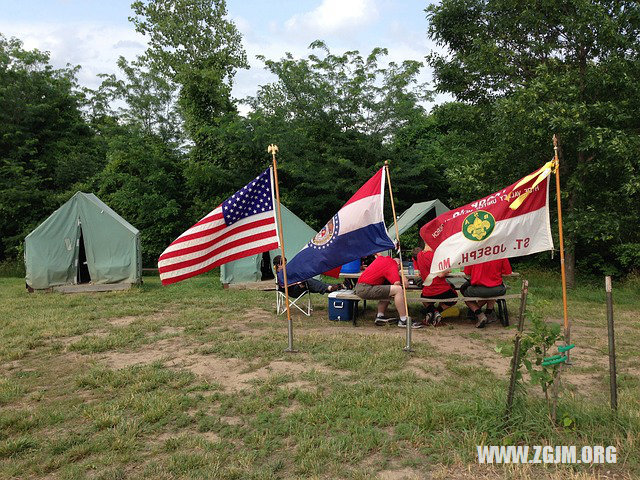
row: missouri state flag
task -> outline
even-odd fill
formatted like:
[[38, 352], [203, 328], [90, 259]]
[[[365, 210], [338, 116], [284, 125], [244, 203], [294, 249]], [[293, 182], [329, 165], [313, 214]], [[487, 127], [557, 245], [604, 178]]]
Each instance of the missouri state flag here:
[[239, 190], [172, 242], [159, 257], [158, 267], [162, 285], [168, 285], [204, 273], [222, 264], [248, 256], [279, 248], [279, 242], [276, 223], [273, 194], [273, 170], [269, 168]]
[[486, 197], [445, 213], [423, 226], [420, 231], [420, 236], [434, 251], [430, 274], [433, 275], [446, 270], [503, 258], [522, 256], [553, 249], [549, 215], [549, 177], [552, 167], [551, 161], [539, 169], [515, 183]]
[[[319, 274], [328, 272], [356, 259], [386, 250], [394, 249], [394, 245], [386, 231], [383, 214], [383, 201], [386, 169], [382, 168], [360, 188], [299, 253], [292, 258], [286, 265], [288, 283], [290, 284], [306, 280]], [[282, 283], [282, 272], [279, 272], [279, 279]]]

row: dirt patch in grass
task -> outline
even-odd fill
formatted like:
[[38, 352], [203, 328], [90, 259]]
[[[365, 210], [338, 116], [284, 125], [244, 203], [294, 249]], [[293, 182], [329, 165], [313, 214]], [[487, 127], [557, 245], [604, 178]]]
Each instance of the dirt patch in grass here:
[[160, 333], [164, 335], [178, 335], [184, 332], [184, 327], [174, 327], [166, 326], [161, 328]]
[[427, 366], [424, 359], [412, 358], [407, 362], [407, 369], [415, 374], [420, 378], [437, 381], [442, 379], [442, 377], [438, 375], [438, 372], [446, 372], [446, 365], [440, 360], [430, 358]]
[[273, 321], [274, 317], [275, 305], [274, 307], [274, 311], [268, 311], [264, 309], [259, 308], [249, 309], [243, 312], [243, 318], [248, 321], [257, 321], [261, 320], [266, 321]]
[[[252, 382], [266, 380], [274, 375], [283, 374], [290, 375], [294, 377], [315, 370], [321, 373], [336, 375], [336, 372], [320, 364], [298, 363], [283, 361], [275, 361], [253, 371], [247, 372], [247, 361], [231, 358], [220, 358], [209, 355], [192, 355], [184, 359], [183, 367], [198, 375], [221, 385], [225, 390], [238, 391], [248, 388]], [[307, 382], [294, 380], [286, 385], [295, 388], [306, 388], [311, 385]]]
[[210, 442], [215, 443], [220, 442], [221, 437], [214, 432], [197, 432], [185, 430], [182, 430], [178, 432], [164, 432], [155, 437], [155, 441], [159, 443], [164, 443], [169, 440], [178, 439], [186, 435], [193, 437], [201, 437]]
[[128, 326], [136, 321], [143, 320], [147, 321], [152, 320], [152, 321], [163, 320], [170, 317], [177, 312], [170, 309], [166, 309], [161, 311], [150, 314], [146, 314], [135, 316], [130, 315], [130, 316], [119, 317], [107, 319], [107, 323], [114, 327], [124, 327]]
[[222, 416], [224, 417], [220, 417], [220, 421], [227, 424], [228, 425], [236, 426], [243, 425], [244, 421], [240, 417], [232, 416]]
[[193, 348], [189, 346], [181, 339], [174, 337], [175, 338], [164, 339], [149, 345], [145, 345], [142, 349], [130, 352], [109, 352], [96, 356], [96, 359], [112, 368], [117, 369], [125, 368], [137, 364], [146, 364], [158, 361], [164, 361], [169, 364], [173, 364], [189, 356], [192, 352]]
[[121, 317], [109, 319], [107, 321], [111, 326], [116, 327], [125, 327], [138, 320], [143, 318], [145, 317], [133, 316], [124, 316], [126, 317]]
[[[485, 367], [499, 377], [507, 377], [510, 363], [510, 358], [505, 357], [497, 353], [487, 345], [485, 341], [466, 338], [464, 334], [458, 329], [454, 330], [436, 328], [431, 335], [431, 344], [442, 353], [449, 355], [460, 355], [472, 358], [476, 365]], [[489, 333], [486, 329], [482, 333]]]
[[313, 370], [322, 374], [335, 375], [341, 375], [345, 372], [338, 372], [323, 365], [306, 361], [302, 363], [277, 360], [253, 369], [247, 361], [235, 358], [223, 358], [195, 353], [197, 345], [186, 343], [181, 337], [172, 337], [145, 346], [139, 350], [126, 352], [108, 352], [94, 357], [99, 361], [115, 369], [120, 369], [139, 364], [145, 364], [161, 361], [168, 367], [186, 369], [198, 376], [220, 385], [227, 391], [238, 391], [248, 388], [252, 383], [264, 381], [276, 375], [288, 375], [294, 379], [286, 383], [288, 387], [305, 389], [311, 387], [311, 383], [296, 378]]
[[376, 478], [383, 480], [421, 480], [425, 478], [424, 473], [418, 470], [410, 468], [405, 468], [398, 470], [385, 470], [378, 472]]

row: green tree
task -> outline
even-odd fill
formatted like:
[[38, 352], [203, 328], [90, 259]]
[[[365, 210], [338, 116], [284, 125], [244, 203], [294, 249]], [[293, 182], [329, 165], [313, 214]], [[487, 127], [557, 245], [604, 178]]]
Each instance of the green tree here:
[[24, 50], [19, 39], [7, 39], [0, 34], [0, 215], [3, 219], [0, 223], [0, 259], [17, 255], [24, 236], [58, 206], [65, 192], [97, 173], [103, 165], [94, 133], [84, 119], [80, 109], [82, 98], [76, 87], [76, 68], [54, 69], [49, 63], [49, 55], [45, 52]]
[[640, 240], [637, 234], [627, 235], [629, 222], [638, 222], [638, 155], [640, 119], [637, 115], [640, 71], [640, 7], [637, 2], [613, 0], [564, 0], [556, 2], [501, 0], [443, 0], [440, 4], [427, 7], [430, 37], [449, 50], [447, 55], [432, 53], [429, 57], [439, 91], [452, 93], [458, 100], [479, 106], [490, 120], [491, 144], [487, 144], [485, 161], [480, 167], [510, 180], [528, 173], [552, 156], [551, 135], [556, 132], [561, 140], [563, 199], [567, 253], [566, 261], [569, 284], [573, 285], [577, 252], [591, 264], [595, 254], [604, 267], [610, 259], [613, 247], [624, 238], [634, 243]]
[[224, 158], [219, 154], [223, 147], [224, 135], [219, 134], [237, 117], [237, 109], [231, 97], [232, 82], [237, 69], [248, 67], [245, 53], [241, 43], [241, 36], [233, 23], [227, 19], [226, 2], [222, 0], [149, 0], [148, 2], [136, 1], [131, 6], [136, 15], [130, 18], [138, 32], [149, 36], [149, 46], [146, 52], [151, 68], [166, 73], [169, 79], [180, 87], [178, 100], [186, 131], [194, 144], [191, 154], [193, 160], [199, 162], [217, 162], [224, 164]]
[[155, 266], [159, 255], [171, 241], [192, 223], [190, 218], [183, 213], [186, 200], [184, 173], [186, 161], [182, 146], [181, 120], [176, 108], [175, 94], [176, 86], [142, 56], [130, 63], [121, 56], [117, 62], [122, 75], [99, 75], [103, 80], [99, 88], [94, 91], [86, 89], [88, 110], [93, 126], [99, 133], [102, 148], [107, 162], [105, 168], [86, 186], [140, 230], [143, 261], [144, 266]]
[[159, 255], [178, 235], [193, 223], [184, 215], [183, 206], [186, 202], [184, 189], [183, 164], [180, 153], [169, 144], [159, 135], [147, 132], [135, 125], [126, 125], [117, 133], [113, 132], [108, 140], [106, 168], [92, 181], [92, 186], [99, 197], [140, 231], [144, 266], [155, 266]]
[[[339, 55], [332, 54], [323, 42], [317, 41], [310, 45], [312, 52], [307, 58], [297, 59], [290, 54], [279, 60], [262, 59], [267, 70], [277, 76], [276, 82], [261, 87], [256, 96], [247, 100], [252, 109], [247, 123], [259, 146], [277, 142], [280, 148], [281, 181], [284, 200], [311, 225], [318, 228], [350, 197], [355, 187], [368, 179], [384, 160], [392, 159], [392, 175], [400, 175], [393, 183], [398, 186], [404, 184], [403, 172], [412, 177], [412, 195], [429, 191], [430, 176], [420, 176], [420, 158], [410, 137], [417, 124], [422, 124], [426, 113], [420, 103], [429, 97], [430, 92], [416, 81], [421, 63], [407, 60], [401, 64], [391, 63], [385, 67], [379, 66], [387, 51], [377, 47], [365, 58], [357, 51], [349, 51]], [[405, 207], [415, 198], [398, 191], [398, 210]], [[403, 132], [402, 140], [397, 132]]]
[[[157, 134], [164, 141], [170, 143], [180, 143], [183, 136], [181, 129], [182, 121], [177, 108], [177, 86], [143, 56], [130, 63], [123, 57], [119, 57], [117, 64], [125, 78], [119, 78], [114, 74], [108, 75], [102, 74], [103, 81], [98, 90], [90, 92], [97, 113], [117, 116], [120, 122], [129, 125], [134, 125], [148, 135]], [[117, 101], [124, 101], [124, 106], [119, 107], [116, 113], [112, 111], [110, 105]]]

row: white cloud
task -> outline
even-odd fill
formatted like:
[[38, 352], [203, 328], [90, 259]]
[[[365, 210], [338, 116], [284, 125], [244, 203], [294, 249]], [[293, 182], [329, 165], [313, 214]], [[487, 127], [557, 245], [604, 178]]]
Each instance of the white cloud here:
[[288, 19], [285, 23], [286, 29], [291, 32], [312, 32], [315, 34], [324, 34], [333, 33], [369, 24], [378, 17], [378, 10], [374, 0], [322, 0], [322, 3], [312, 11], [301, 14], [297, 14]]
[[132, 61], [136, 55], [143, 54], [146, 44], [145, 37], [139, 34], [129, 26], [117, 26], [93, 23], [51, 23], [26, 23], [20, 24], [14, 23], [6, 24], [0, 23], [0, 31], [7, 37], [15, 37], [23, 41], [23, 47], [28, 50], [37, 49], [50, 52], [50, 63], [57, 68], [62, 68], [69, 64], [73, 66], [78, 65], [82, 67], [78, 75], [79, 84], [95, 89], [101, 82], [97, 75], [103, 73], [112, 74], [118, 71], [116, 62], [119, 56], [123, 56]]

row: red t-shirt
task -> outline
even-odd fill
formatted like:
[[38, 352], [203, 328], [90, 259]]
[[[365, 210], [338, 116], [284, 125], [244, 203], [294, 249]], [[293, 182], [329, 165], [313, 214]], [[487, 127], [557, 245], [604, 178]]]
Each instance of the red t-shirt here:
[[401, 282], [397, 263], [393, 258], [385, 256], [378, 256], [364, 271], [359, 278], [358, 283], [365, 283], [371, 285], [382, 285], [386, 281], [393, 285], [396, 282]]
[[471, 285], [479, 285], [487, 287], [494, 287], [503, 284], [502, 275], [507, 275], [512, 273], [512, 269], [507, 258], [468, 266], [464, 267], [464, 273], [471, 276]]
[[[452, 289], [451, 285], [447, 282], [444, 277], [435, 277], [429, 286], [423, 285], [422, 294], [428, 297], [432, 295], [437, 295], [443, 293]], [[434, 255], [434, 251], [423, 251], [418, 254], [417, 261], [421, 277], [424, 282], [429, 274]]]

